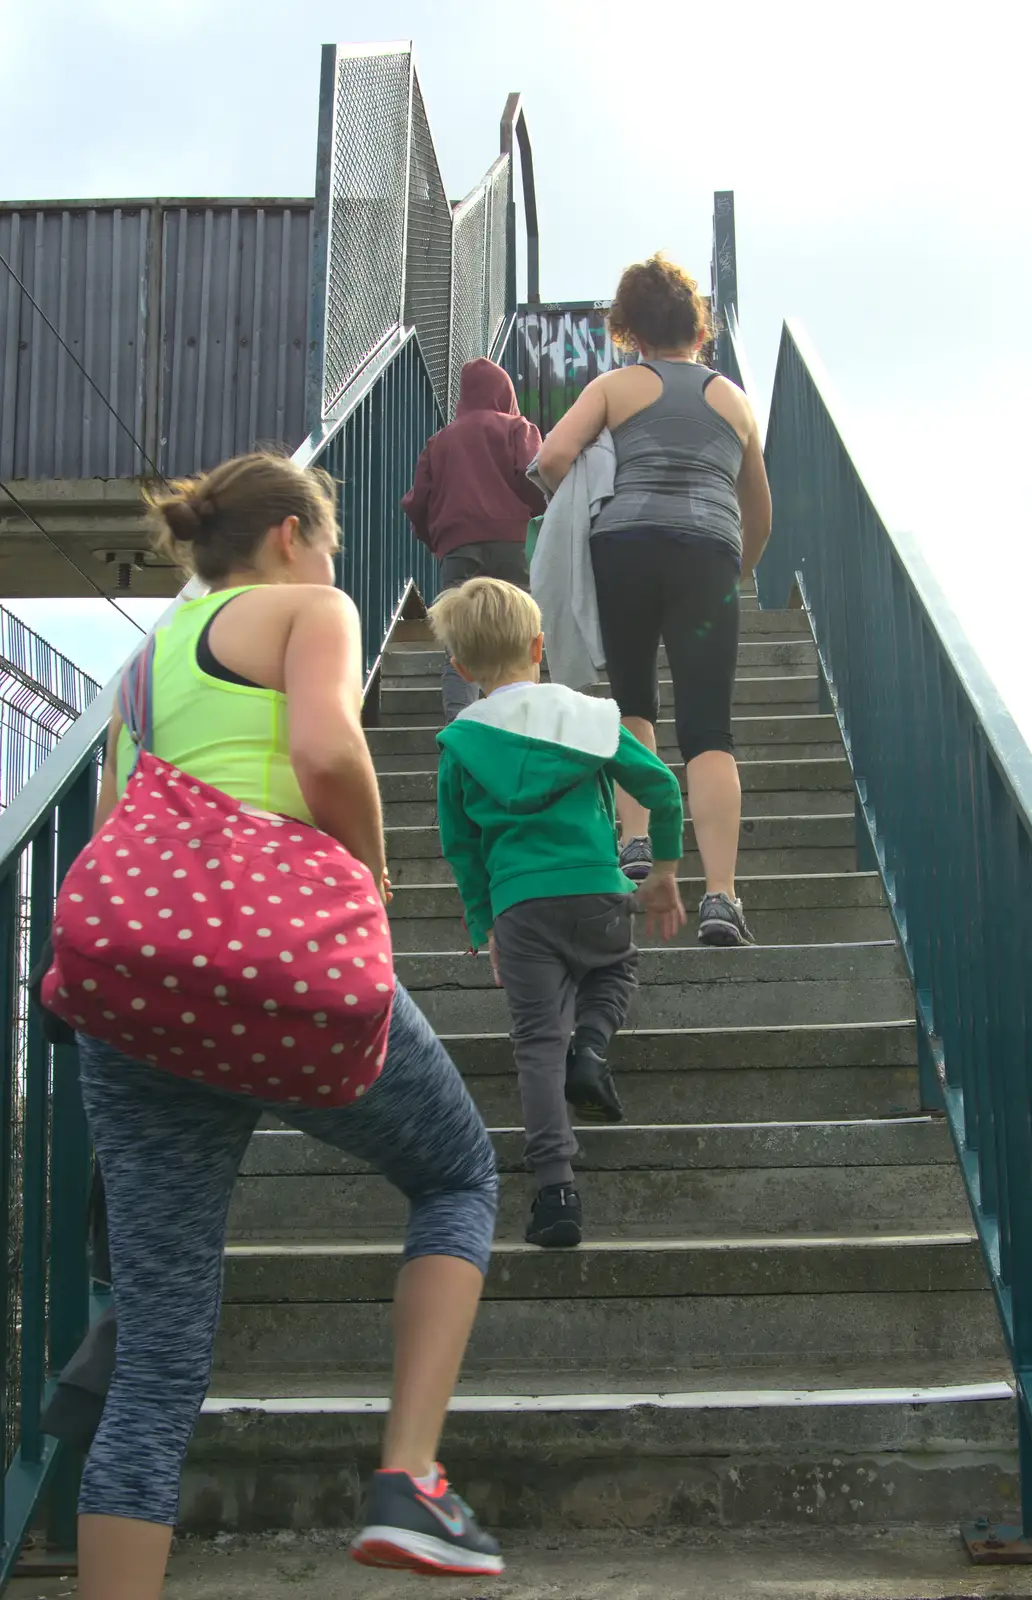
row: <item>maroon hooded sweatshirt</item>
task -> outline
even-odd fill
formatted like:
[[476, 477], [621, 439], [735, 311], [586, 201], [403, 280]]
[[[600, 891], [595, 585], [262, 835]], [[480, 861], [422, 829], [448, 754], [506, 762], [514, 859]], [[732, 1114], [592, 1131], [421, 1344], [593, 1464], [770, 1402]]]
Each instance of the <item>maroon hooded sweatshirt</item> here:
[[488, 359], [478, 359], [463, 365], [455, 420], [432, 437], [418, 459], [412, 488], [400, 502], [418, 539], [439, 559], [462, 546], [493, 541], [525, 544], [529, 519], [544, 512], [544, 499], [524, 474], [541, 445], [540, 431], [520, 414], [514, 387], [506, 371]]

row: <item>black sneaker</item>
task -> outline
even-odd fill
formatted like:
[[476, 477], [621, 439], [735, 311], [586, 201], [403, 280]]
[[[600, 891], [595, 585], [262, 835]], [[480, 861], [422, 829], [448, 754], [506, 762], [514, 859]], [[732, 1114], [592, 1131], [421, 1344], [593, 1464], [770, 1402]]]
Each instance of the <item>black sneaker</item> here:
[[565, 1086], [565, 1097], [579, 1122], [609, 1124], [620, 1123], [624, 1118], [624, 1111], [608, 1064], [604, 1057], [588, 1045], [573, 1045], [568, 1053]]
[[705, 894], [700, 906], [699, 941], [704, 944], [723, 947], [752, 945], [756, 942], [746, 923], [741, 899], [733, 899], [723, 892]]
[[628, 840], [621, 849], [619, 859], [620, 869], [628, 879], [636, 883], [644, 882], [652, 870], [653, 860], [652, 846], [648, 837], [636, 837]]
[[570, 1248], [580, 1245], [582, 1238], [582, 1205], [574, 1185], [566, 1183], [546, 1186], [539, 1191], [535, 1198], [525, 1236], [527, 1242], [545, 1248]]
[[497, 1541], [480, 1529], [469, 1506], [457, 1495], [438, 1468], [439, 1478], [434, 1490], [423, 1490], [403, 1471], [376, 1471], [368, 1490], [364, 1528], [351, 1543], [350, 1552], [355, 1561], [374, 1568], [409, 1571], [426, 1575], [490, 1576], [502, 1574], [504, 1566]]

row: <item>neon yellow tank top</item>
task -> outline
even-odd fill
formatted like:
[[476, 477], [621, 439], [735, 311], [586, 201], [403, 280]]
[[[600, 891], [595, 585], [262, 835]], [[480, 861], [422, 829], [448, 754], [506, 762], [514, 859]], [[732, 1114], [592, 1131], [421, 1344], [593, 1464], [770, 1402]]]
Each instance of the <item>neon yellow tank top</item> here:
[[[223, 791], [239, 802], [311, 823], [312, 819], [290, 765], [286, 696], [276, 691], [226, 682], [203, 671], [197, 663], [197, 644], [207, 623], [226, 601], [254, 586], [241, 586], [180, 604], [171, 622], [157, 632], [153, 672], [153, 753], [193, 777]], [[120, 730], [117, 754], [117, 792], [122, 793], [133, 763], [134, 748], [127, 731]]]

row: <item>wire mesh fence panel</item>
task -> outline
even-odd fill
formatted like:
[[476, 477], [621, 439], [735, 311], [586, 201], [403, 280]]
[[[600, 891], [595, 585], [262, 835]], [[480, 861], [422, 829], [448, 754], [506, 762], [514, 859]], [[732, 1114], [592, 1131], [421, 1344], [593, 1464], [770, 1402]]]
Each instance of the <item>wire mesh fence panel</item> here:
[[442, 407], [447, 405], [451, 284], [452, 209], [444, 186], [418, 80], [413, 76], [412, 96], [404, 321], [416, 328], [423, 356]]
[[407, 51], [372, 54], [353, 54], [340, 51], [337, 56], [329, 201], [323, 410], [326, 415], [365, 360], [398, 324], [402, 315], [403, 275], [411, 58]]
[[512, 180], [512, 163], [508, 157], [496, 164], [489, 183], [487, 266], [485, 277], [486, 315], [486, 354], [492, 348], [507, 307], [508, 257], [509, 253], [508, 214]]
[[49, 755], [71, 723], [99, 693], [100, 685], [5, 608], [0, 606], [0, 811], [9, 804], [38, 766]]
[[494, 163], [474, 192], [454, 211], [448, 199], [409, 47], [327, 47], [324, 55], [319, 172], [316, 203], [317, 267], [309, 406], [326, 418], [369, 358], [399, 325], [415, 327], [437, 399], [450, 415], [455, 409], [462, 363], [489, 354], [504, 318], [513, 274], [511, 229], [512, 155], [504, 152]]
[[485, 320], [485, 256], [488, 203], [487, 191], [481, 186], [454, 216], [452, 263], [450, 395], [449, 414], [453, 415], [458, 400], [462, 365], [485, 354], [486, 339]]

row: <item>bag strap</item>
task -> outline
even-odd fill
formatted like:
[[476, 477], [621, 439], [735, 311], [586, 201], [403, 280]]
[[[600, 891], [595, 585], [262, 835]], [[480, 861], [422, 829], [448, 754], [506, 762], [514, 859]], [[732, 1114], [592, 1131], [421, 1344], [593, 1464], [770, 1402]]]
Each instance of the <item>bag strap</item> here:
[[133, 763], [134, 768], [140, 750], [151, 751], [153, 742], [153, 668], [156, 638], [153, 632], [122, 674], [116, 698], [116, 704], [124, 725], [137, 750]]

